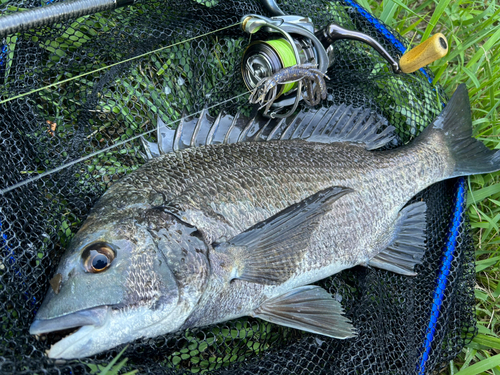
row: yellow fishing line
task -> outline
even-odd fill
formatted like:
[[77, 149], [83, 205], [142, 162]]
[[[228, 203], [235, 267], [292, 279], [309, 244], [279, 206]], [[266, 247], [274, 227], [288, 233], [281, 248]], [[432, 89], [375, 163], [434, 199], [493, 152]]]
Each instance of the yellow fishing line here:
[[[296, 60], [294, 52], [292, 47], [288, 41], [284, 39], [275, 39], [277, 40], [272, 40], [264, 42], [274, 49], [280, 59], [282, 64], [284, 68], [296, 65]], [[289, 83], [284, 86], [283, 93], [285, 93], [293, 89], [296, 85], [296, 83]]]
[[172, 47], [190, 41], [224, 30], [242, 24], [239, 22], [204, 34], [203, 34], [172, 44], [168, 46], [159, 48], [137, 56], [103, 67], [94, 70], [89, 72], [83, 73], [79, 75], [60, 81], [54, 83], [22, 94], [17, 95], [13, 97], [5, 99], [0, 101], [0, 105], [1, 104], [17, 99], [45, 90], [70, 81], [76, 79], [113, 67], [124, 63], [129, 62]]

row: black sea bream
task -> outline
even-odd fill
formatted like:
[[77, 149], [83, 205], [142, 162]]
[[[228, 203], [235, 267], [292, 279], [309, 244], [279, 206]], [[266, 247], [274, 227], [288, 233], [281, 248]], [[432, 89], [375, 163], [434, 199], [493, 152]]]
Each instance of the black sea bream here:
[[186, 125], [175, 132], [161, 127], [158, 145], [149, 145], [148, 154], [162, 154], [113, 185], [97, 203], [62, 258], [51, 288], [31, 327], [31, 334], [41, 334], [71, 328], [79, 329], [51, 347], [49, 358], [81, 358], [100, 352], [141, 337], [153, 337], [181, 329], [207, 325], [249, 315], [275, 323], [341, 339], [352, 337], [357, 331], [342, 314], [342, 305], [321, 288], [309, 284], [356, 265], [376, 267], [411, 276], [425, 251], [426, 203], [406, 204], [413, 196], [433, 183], [453, 177], [499, 170], [500, 152], [491, 151], [471, 137], [471, 118], [467, 90], [462, 85], [436, 120], [410, 144], [391, 150], [375, 150], [394, 140], [393, 127], [379, 128], [384, 123], [375, 114], [344, 106], [303, 113], [290, 120], [254, 128], [255, 122], [241, 127], [236, 119], [217, 118], [211, 127], [200, 126], [208, 118], [206, 112], [193, 128]]

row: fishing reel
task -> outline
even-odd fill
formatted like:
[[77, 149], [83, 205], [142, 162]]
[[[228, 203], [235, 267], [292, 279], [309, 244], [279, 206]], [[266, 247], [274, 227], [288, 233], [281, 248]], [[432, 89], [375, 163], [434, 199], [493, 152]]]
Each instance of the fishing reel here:
[[[272, 117], [285, 118], [292, 114], [302, 98], [300, 80], [292, 71], [285, 68], [296, 66], [308, 66], [318, 70], [325, 75], [328, 69], [334, 62], [333, 43], [340, 39], [348, 39], [360, 41], [369, 45], [385, 59], [395, 74], [410, 73], [417, 70], [435, 60], [446, 55], [448, 48], [446, 40], [442, 34], [437, 34], [404, 55], [402, 59], [398, 61], [386, 51], [383, 46], [371, 37], [365, 34], [343, 28], [333, 22], [321, 30], [315, 29], [311, 18], [293, 15], [285, 15], [280, 11], [274, 12], [281, 14], [270, 18], [258, 15], [247, 15], [242, 18], [242, 27], [245, 32], [251, 35], [258, 33], [265, 35], [266, 39], [258, 40], [251, 43], [244, 52], [241, 67], [243, 79], [247, 88], [255, 93], [267, 77], [275, 77], [271, 85], [276, 92], [272, 97], [272, 104], [267, 106], [263, 114]], [[278, 113], [288, 106], [293, 106], [284, 113]], [[268, 108], [272, 109], [271, 114], [267, 113]], [[261, 104], [264, 96], [260, 95]], [[310, 93], [314, 91], [309, 87]]]

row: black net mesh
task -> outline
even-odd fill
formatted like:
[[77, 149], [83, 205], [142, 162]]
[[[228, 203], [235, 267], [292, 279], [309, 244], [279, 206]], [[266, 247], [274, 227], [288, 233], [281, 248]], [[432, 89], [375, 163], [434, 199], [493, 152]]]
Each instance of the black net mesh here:
[[[236, 24], [245, 13], [267, 14], [258, 1], [139, 1], [134, 5], [16, 33], [0, 40], [0, 99], [15, 98], [0, 105], [1, 189], [32, 180], [0, 195], [0, 308], [2, 319], [0, 331], [0, 374], [38, 373], [57, 374], [89, 373], [93, 369], [86, 364], [108, 364], [124, 346], [80, 361], [55, 362], [43, 356], [51, 340], [38, 341], [27, 332], [45, 294], [60, 258], [73, 234], [78, 230], [93, 204], [114, 181], [144, 164], [138, 135], [154, 131], [158, 117], [167, 123], [180, 118], [183, 111], [193, 114], [208, 106], [214, 114], [222, 110], [233, 114], [247, 108], [247, 95], [234, 98], [246, 91], [240, 72], [241, 56], [250, 39]], [[343, 341], [276, 326], [250, 317], [131, 343], [123, 356], [129, 357], [126, 369], [138, 369], [140, 373], [301, 374], [417, 374], [422, 361], [436, 287], [458, 198], [463, 199], [464, 192], [457, 193], [457, 180], [434, 185], [414, 198], [428, 202], [428, 250], [416, 277], [405, 277], [381, 270], [356, 267], [319, 282], [343, 303], [346, 313], [360, 333], [356, 338]], [[413, 138], [441, 111], [445, 95], [439, 87], [432, 86], [423, 72], [395, 76], [385, 61], [368, 46], [355, 41], [339, 41], [334, 45], [335, 62], [329, 71], [328, 98], [322, 105], [346, 103], [373, 109], [395, 126], [403, 143]], [[459, 213], [455, 223], [457, 238], [440, 313], [423, 372], [431, 374], [456, 355], [475, 332], [473, 247], [465, 214]], [[280, 4], [285, 13], [310, 16], [318, 29], [333, 21], [344, 27], [365, 32], [376, 39], [395, 57], [399, 49], [349, 1], [304, 0]], [[7, 0], [0, 5], [3, 15], [47, 5], [45, 0]], [[393, 33], [406, 47], [409, 43]], [[35, 90], [27, 96], [14, 97]], [[153, 132], [146, 137], [154, 141]]]

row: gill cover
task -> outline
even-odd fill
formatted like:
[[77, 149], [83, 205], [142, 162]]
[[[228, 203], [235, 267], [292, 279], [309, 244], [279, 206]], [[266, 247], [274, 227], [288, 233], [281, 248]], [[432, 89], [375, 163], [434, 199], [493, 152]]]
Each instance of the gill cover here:
[[[189, 303], [192, 307], [196, 304], [206, 288], [210, 274], [210, 266], [208, 260], [208, 246], [201, 232], [195, 227], [181, 220], [164, 207], [158, 207], [149, 210], [147, 214], [148, 230], [154, 242], [157, 249], [173, 274], [179, 289], [183, 291], [182, 297], [185, 303]], [[189, 289], [189, 293], [185, 292]]]

